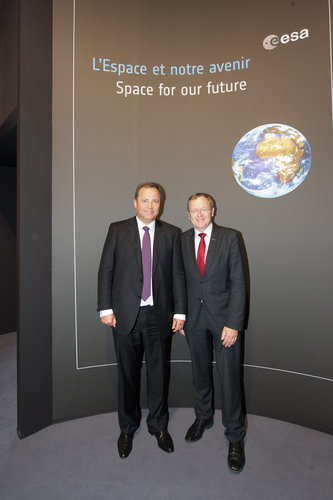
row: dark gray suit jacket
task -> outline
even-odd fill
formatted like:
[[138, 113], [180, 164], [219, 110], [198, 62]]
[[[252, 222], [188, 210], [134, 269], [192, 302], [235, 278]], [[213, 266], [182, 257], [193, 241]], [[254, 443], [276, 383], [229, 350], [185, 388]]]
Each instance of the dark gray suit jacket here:
[[[127, 220], [116, 222], [110, 225], [103, 251], [98, 276], [98, 310], [113, 309], [117, 322], [115, 329], [118, 333], [125, 335], [130, 333], [135, 323], [140, 306], [143, 278], [140, 240], [136, 217]], [[156, 219], [154, 240], [152, 274], [154, 304], [161, 335], [166, 336], [173, 334], [171, 329], [173, 314], [187, 314], [186, 288], [183, 264], [180, 245], [180, 233], [178, 228]]]
[[188, 301], [188, 312], [185, 330], [192, 328], [196, 325], [201, 306], [204, 306], [217, 331], [222, 331], [224, 326], [237, 330], [243, 330], [246, 311], [246, 283], [243, 248], [238, 233], [231, 229], [217, 226], [214, 222], [204, 270], [202, 277], [200, 277], [196, 261], [194, 239], [195, 232], [193, 228], [183, 234], [181, 240], [183, 258], [187, 285]]

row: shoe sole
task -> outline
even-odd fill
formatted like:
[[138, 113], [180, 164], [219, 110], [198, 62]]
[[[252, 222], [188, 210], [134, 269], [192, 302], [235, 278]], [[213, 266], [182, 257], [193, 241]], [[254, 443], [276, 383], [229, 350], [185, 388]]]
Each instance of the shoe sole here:
[[231, 473], [234, 474], [239, 474], [244, 469], [245, 465], [245, 463], [242, 467], [242, 468], [237, 471], [233, 470], [229, 465], [228, 463], [228, 468]]
[[191, 440], [186, 439], [186, 437], [184, 438], [187, 443], [193, 443], [199, 441], [201, 439], [202, 439], [204, 431], [207, 430], [208, 430], [213, 427], [214, 423], [213, 421], [212, 423], [211, 423], [204, 427], [204, 428], [203, 432], [201, 436], [195, 439], [191, 439]]

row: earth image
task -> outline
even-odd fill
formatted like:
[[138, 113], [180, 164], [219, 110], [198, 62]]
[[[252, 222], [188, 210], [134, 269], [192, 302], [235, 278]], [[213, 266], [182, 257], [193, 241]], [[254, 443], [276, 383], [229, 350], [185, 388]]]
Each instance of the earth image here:
[[239, 141], [233, 150], [232, 159], [232, 171], [238, 184], [251, 195], [264, 198], [273, 198], [282, 196], [289, 193], [298, 187], [305, 179], [310, 169], [312, 156], [310, 146], [303, 134], [291, 126], [280, 124], [266, 124], [255, 128], [245, 134]]

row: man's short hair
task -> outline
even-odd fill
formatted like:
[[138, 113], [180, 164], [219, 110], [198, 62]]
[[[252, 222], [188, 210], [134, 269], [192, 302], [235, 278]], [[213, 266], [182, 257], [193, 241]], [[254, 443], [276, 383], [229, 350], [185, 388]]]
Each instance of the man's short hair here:
[[207, 198], [210, 204], [210, 208], [214, 208], [214, 201], [212, 197], [209, 194], [201, 192], [202, 193], [196, 193], [190, 196], [187, 202], [187, 211], [189, 211], [189, 202], [193, 200], [195, 200], [201, 197]]
[[158, 190], [160, 197], [160, 198], [162, 201], [163, 193], [161, 186], [157, 183], [153, 182], [143, 182], [145, 183], [141, 183], [136, 187], [135, 194], [134, 198], [137, 200], [139, 192], [142, 188], [154, 188]]

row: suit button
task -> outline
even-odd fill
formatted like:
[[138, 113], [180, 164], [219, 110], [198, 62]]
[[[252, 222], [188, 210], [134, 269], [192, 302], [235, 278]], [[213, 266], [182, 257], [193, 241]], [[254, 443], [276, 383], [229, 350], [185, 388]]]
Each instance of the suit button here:
[[200, 299], [200, 303], [203, 304], [203, 299]]

